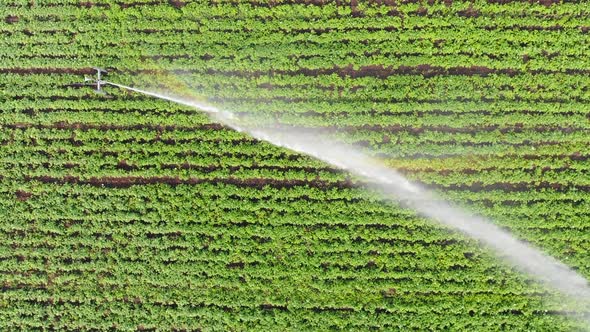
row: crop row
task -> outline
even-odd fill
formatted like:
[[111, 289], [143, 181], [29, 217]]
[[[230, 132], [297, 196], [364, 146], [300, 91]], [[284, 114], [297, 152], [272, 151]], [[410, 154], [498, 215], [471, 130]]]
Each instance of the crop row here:
[[[332, 31], [321, 34], [305, 33], [287, 35], [266, 30], [254, 32], [234, 32], [224, 33], [227, 38], [220, 39], [222, 32], [218, 31], [202, 32], [196, 35], [189, 30], [160, 30], [144, 33], [138, 26], [135, 31], [125, 31], [123, 39], [118, 44], [100, 36], [100, 31], [79, 32], [74, 36], [70, 33], [65, 32], [58, 34], [43, 31], [19, 30], [4, 33], [12, 36], [2, 44], [7, 45], [2, 54], [31, 58], [39, 57], [43, 55], [69, 55], [82, 48], [94, 49], [93, 38], [99, 33], [99, 43], [112, 46], [99, 51], [104, 55], [121, 58], [145, 56], [185, 57], [189, 56], [205, 62], [220, 58], [234, 59], [243, 61], [274, 58], [280, 53], [285, 57], [282, 62], [295, 59], [315, 58], [317, 60], [329, 50], [333, 58], [343, 58], [347, 56], [356, 56], [357, 58], [378, 59], [383, 56], [409, 57], [428, 54], [437, 58], [446, 55], [471, 55], [485, 61], [503, 58], [519, 59], [523, 63], [523, 56], [527, 55], [526, 61], [535, 64], [540, 60], [557, 60], [561, 58], [569, 58], [582, 60], [585, 48], [569, 48], [585, 39], [577, 30], [569, 30], [539, 33], [531, 33], [526, 37], [515, 35], [508, 32], [498, 32], [491, 45], [489, 38], [474, 36], [473, 40], [468, 41], [460, 37], [460, 33], [468, 33], [476, 28], [470, 27], [462, 29], [460, 25], [453, 30], [441, 34], [433, 32], [430, 36], [424, 37], [425, 32], [401, 31], [399, 33], [384, 31], [380, 35], [368, 30], [353, 30], [346, 33], [346, 37], [339, 31]], [[238, 53], [231, 53], [227, 47], [236, 44], [239, 38], [252, 47]], [[210, 43], [190, 44], [203, 37], [219, 41]], [[283, 38], [283, 42], [273, 45], [279, 52], [272, 52], [267, 47], [279, 38]], [[123, 49], [123, 43], [134, 45], [135, 49]], [[91, 57], [89, 53], [82, 53], [86, 57]], [[302, 45], [308, 46], [301, 50]], [[168, 41], [162, 43], [163, 38]]]
[[[329, 175], [341, 172], [337, 169], [322, 165], [308, 164], [306, 159], [286, 159], [285, 156], [277, 155], [257, 161], [250, 158], [246, 155], [212, 155], [205, 152], [181, 158], [163, 153], [157, 156], [147, 156], [143, 154], [133, 154], [126, 158], [122, 156], [118, 157], [104, 151], [90, 153], [68, 149], [63, 149], [57, 153], [22, 151], [18, 149], [12, 152], [12, 156], [4, 158], [4, 168], [7, 172], [13, 167], [23, 167], [29, 170], [49, 170], [58, 171], [71, 170], [72, 174], [79, 174], [79, 172], [96, 172], [118, 170], [123, 174], [130, 175], [140, 175], [142, 171], [172, 172], [168, 175], [190, 175], [210, 177], [221, 174], [232, 175], [249, 174], [253, 175], [260, 171], [269, 173], [269, 177], [273, 174], [283, 175], [287, 177], [304, 172], [313, 177], [322, 174], [328, 178], [343, 180], [342, 176]], [[540, 180], [547, 180], [555, 176], [566, 176], [572, 172], [582, 175], [589, 171], [587, 163], [581, 160], [559, 161], [549, 159], [534, 163], [524, 160], [521, 166], [505, 162], [494, 165], [476, 166], [472, 164], [436, 168], [431, 165], [425, 167], [418, 164], [409, 166], [396, 166], [395, 162], [385, 162], [408, 176], [420, 179], [421, 175], [432, 176], [466, 176], [465, 180], [474, 179], [473, 175], [479, 173], [483, 177], [496, 174], [519, 174], [527, 178], [534, 175]], [[21, 173], [8, 172], [5, 174], [25, 174]]]
[[[291, 114], [307, 117], [335, 115], [344, 120], [358, 114], [367, 115], [388, 115], [394, 118], [398, 115], [410, 115], [423, 116], [439, 114], [443, 116], [477, 114], [502, 116], [510, 114], [536, 115], [547, 114], [554, 114], [556, 118], [563, 116], [572, 116], [587, 115], [589, 111], [587, 105], [583, 103], [573, 102], [567, 104], [550, 102], [543, 102], [490, 100], [468, 101], [447, 100], [401, 103], [377, 103], [364, 100], [343, 102], [336, 99], [329, 102], [324, 101], [288, 102], [276, 100], [268, 100], [263, 103], [255, 102], [230, 102], [222, 101], [223, 108], [243, 114], [255, 111], [261, 115], [282, 114]], [[0, 105], [0, 112], [9, 114], [11, 118], [5, 118], [6, 122], [30, 121], [17, 114], [27, 112], [36, 114], [39, 119], [43, 119], [43, 113], [63, 112], [76, 113], [90, 112], [115, 113], [144, 113], [152, 115], [179, 113], [195, 115], [202, 113], [183, 106], [146, 99], [125, 97], [114, 99], [73, 100], [59, 99], [54, 100], [38, 99], [33, 105], [30, 99], [8, 100]], [[202, 81], [204, 77], [196, 77], [195, 81]], [[79, 82], [78, 78], [72, 78], [71, 82]], [[109, 93], [117, 93], [112, 88]], [[269, 83], [263, 81], [259, 84]], [[94, 115], [100, 119], [99, 114]]]
[[[61, 148], [72, 151], [74, 147], [85, 147], [79, 149], [80, 154], [93, 149], [98, 151], [107, 148], [117, 149], [122, 145], [131, 145], [137, 149], [158, 147], [162, 148], [162, 153], [175, 152], [183, 148], [190, 149], [196, 153], [209, 152], [228, 155], [232, 153], [240, 154], [247, 153], [252, 145], [267, 144], [247, 137], [225, 133], [225, 128], [217, 128], [213, 125], [203, 125], [185, 128], [160, 129], [151, 125], [136, 126], [85, 124], [78, 123], [66, 124], [58, 122], [51, 125], [39, 125], [19, 122], [5, 125], [6, 128], [0, 131], [0, 142], [5, 145], [10, 144], [19, 152], [28, 149], [39, 151], [39, 146], [45, 146], [49, 152]], [[395, 125], [362, 125], [358, 127], [350, 126], [342, 128], [330, 126], [311, 129], [303, 127], [283, 127], [303, 133], [320, 134], [325, 139], [331, 139], [342, 143], [376, 145], [381, 148], [392, 144], [391, 150], [397, 149], [408, 151], [417, 150], [422, 146], [451, 146], [459, 145], [465, 147], [495, 147], [497, 152], [510, 147], [517, 148], [525, 146], [532, 150], [546, 146], [554, 146], [557, 152], [584, 143], [588, 131], [583, 128], [562, 128], [554, 126], [493, 126], [488, 127], [470, 126], [455, 128], [442, 126], [420, 126], [414, 127]], [[221, 134], [212, 133], [211, 128], [221, 131]], [[272, 133], [272, 126], [267, 132]], [[275, 133], [276, 138], [281, 135]]]
[[[65, 160], [29, 162], [5, 160], [4, 177], [39, 179], [50, 182], [67, 182], [82, 183], [98, 185], [102, 183], [117, 185], [117, 179], [121, 179], [120, 185], [143, 184], [157, 182], [176, 184], [224, 181], [267, 184], [286, 185], [294, 184], [316, 186], [358, 186], [358, 182], [348, 183], [348, 175], [342, 173], [319, 169], [313, 170], [283, 167], [250, 167], [236, 166], [232, 167], [210, 166], [182, 166], [186, 161], [181, 164], [173, 164], [167, 163], [138, 166], [123, 159], [105, 162], [98, 158], [94, 161], [86, 157], [87, 165], [81, 165], [70, 158]], [[440, 188], [459, 188], [476, 191], [480, 188], [495, 187], [519, 191], [538, 188], [561, 190], [576, 187], [583, 191], [590, 190], [590, 183], [587, 179], [588, 170], [564, 169], [540, 169], [524, 170], [514, 168], [470, 171], [413, 172], [407, 175], [413, 179], [418, 179], [423, 183]], [[25, 155], [18, 155], [20, 160]]]
[[[289, 61], [271, 66], [268, 61], [246, 61], [237, 63], [230, 59], [219, 59], [206, 61], [194, 58], [178, 58], [173, 60], [155, 59], [151, 62], [158, 64], [150, 67], [143, 66], [138, 67], [138, 59], [125, 58], [128, 60], [110, 59], [117, 62], [119, 66], [135, 70], [140, 69], [157, 69], [171, 71], [180, 71], [201, 74], [239, 76], [270, 76], [280, 74], [298, 75], [309, 73], [308, 76], [315, 76], [323, 70], [330, 72], [342, 68], [340, 76], [348, 76], [348, 68], [351, 63], [357, 63], [356, 67], [357, 71], [349, 72], [352, 77], [365, 75], [383, 77], [391, 76], [386, 69], [385, 73], [363, 72], [362, 68], [378, 67], [409, 68], [416, 68], [432, 62], [432, 58], [429, 54], [396, 59], [392, 58], [384, 58], [380, 61], [351, 56], [340, 59], [333, 59], [326, 57], [316, 59]], [[588, 74], [583, 59], [571, 59], [567, 58], [554, 61], [538, 60], [533, 64], [523, 62], [522, 58], [483, 61], [479, 59], [475, 59], [468, 55], [450, 55], [438, 57], [435, 64], [441, 70], [425, 73], [424, 76], [443, 75], [479, 75], [502, 74], [513, 76], [531, 73], [565, 73], [569, 75], [577, 75]], [[26, 71], [25, 67], [40, 68], [56, 68], [65, 69], [71, 67], [71, 59], [51, 58], [41, 58], [24, 59], [3, 59], [3, 65], [0, 71], [5, 72], [11, 71], [15, 72]], [[460, 74], [467, 67], [467, 74]]]
[[[182, 16], [193, 19], [209, 19], [218, 18], [271, 20], [276, 19], [291, 19], [296, 18], [301, 22], [313, 21], [322, 18], [343, 17], [353, 22], [364, 17], [376, 17], [385, 18], [389, 16], [427, 18], [432, 21], [442, 16], [453, 16], [465, 19], [467, 9], [471, 7], [474, 13], [471, 21], [478, 21], [486, 17], [502, 18], [513, 17], [522, 19], [531, 18], [550, 18], [557, 20], [564, 16], [582, 18], [587, 15], [587, 9], [574, 3], [563, 3], [558, 6], [548, 7], [532, 3], [528, 4], [519, 2], [501, 5], [487, 1], [478, 1], [474, 3], [466, 1], [454, 1], [448, 4], [441, 2], [431, 3], [427, 5], [412, 1], [396, 4], [394, 8], [389, 4], [362, 3], [352, 4], [323, 3], [318, 6], [303, 2], [291, 1], [287, 2], [279, 1], [271, 5], [265, 2], [254, 2], [216, 1], [212, 3], [203, 2], [185, 3], [180, 10], [166, 1], [127, 1], [107, 4], [112, 18], [124, 17], [158, 19], [169, 21]], [[100, 7], [87, 8], [71, 1], [52, 1], [35, 6], [19, 6], [15, 3], [9, 8], [3, 10], [39, 17], [47, 16], [52, 17], [75, 17], [90, 15], [94, 19], [99, 19]], [[351, 20], [351, 16], [357, 16]]]
[[[371, 141], [381, 141], [386, 133], [393, 141], [399, 135], [410, 143], [420, 143], [421, 139], [427, 142], [451, 141], [457, 138], [465, 139], [468, 134], [471, 138], [466, 142], [498, 142], [506, 139], [508, 144], [522, 142], [524, 133], [532, 135], [529, 142], [546, 141], [554, 141], [559, 142], [568, 137], [574, 140], [589, 130], [585, 120], [581, 123], [569, 122], [553, 115], [541, 116], [520, 116], [516, 114], [502, 116], [482, 115], [478, 118], [489, 119], [489, 122], [479, 121], [472, 116], [454, 116], [454, 121], [444, 122], [444, 116], [430, 115], [417, 116], [411, 115], [402, 115], [388, 119], [382, 123], [373, 123], [363, 124], [355, 120], [353, 115], [349, 123], [339, 124], [321, 117], [307, 117], [308, 123], [302, 123], [291, 115], [284, 116], [285, 122], [279, 123], [274, 119], [265, 119], [255, 114], [241, 115], [238, 124], [252, 127], [256, 122], [260, 129], [270, 131], [278, 124], [283, 127], [309, 133], [340, 136], [343, 134], [364, 136]], [[164, 114], [151, 114], [149, 120], [141, 113], [99, 112], [95, 111], [77, 112], [75, 121], [68, 117], [69, 111], [40, 113], [27, 112], [11, 114], [0, 113], [4, 128], [20, 131], [29, 130], [34, 133], [44, 130], [75, 130], [79, 132], [97, 130], [102, 132], [111, 131], [138, 130], [157, 132], [168, 132], [172, 131], [187, 132], [213, 129], [220, 130], [228, 128], [220, 124], [210, 122], [204, 114], [196, 115], [182, 113]], [[571, 118], [583, 119], [583, 116], [572, 116]], [[349, 141], [357, 141], [359, 137], [354, 137]], [[491, 122], [498, 117], [499, 123]], [[445, 138], [443, 133], [451, 136]], [[478, 135], [484, 136], [478, 139]]]
[[[73, 157], [77, 155], [81, 157], [99, 156], [119, 158], [114, 162], [131, 161], [146, 158], [150, 158], [169, 164], [182, 164], [203, 156], [205, 162], [210, 165], [218, 165], [217, 159], [239, 159], [250, 158], [258, 164], [264, 164], [267, 158], [274, 158], [278, 156], [286, 162], [290, 158], [299, 159], [294, 152], [286, 152], [277, 148], [272, 148], [265, 143], [257, 144], [253, 142], [235, 145], [228, 143], [204, 142], [188, 142], [181, 144], [166, 144], [160, 141], [149, 145], [130, 145], [124, 142], [114, 142], [110, 145], [102, 142], [83, 142], [77, 140], [74, 134], [69, 141], [46, 147], [35, 145], [34, 140], [29, 140], [24, 144], [19, 144], [13, 141], [16, 151], [20, 152], [22, 157], [29, 156], [34, 161], [45, 157], [58, 156], [62, 154]], [[379, 151], [367, 151], [367, 154], [383, 159], [419, 158], [424, 159], [468, 157], [469, 160], [482, 158], [487, 159], [491, 155], [508, 156], [528, 160], [538, 160], [538, 164], [548, 159], [558, 159], [576, 161], [583, 161], [588, 159], [587, 155], [582, 153], [586, 148], [585, 142], [573, 140], [573, 142], [538, 144], [525, 142], [513, 144], [469, 144], [461, 145], [452, 141], [418, 144], [411, 146], [396, 146], [395, 144], [379, 145]], [[269, 146], [264, 153], [258, 153], [258, 149]], [[10, 143], [10, 139], [2, 141], [5, 145]], [[542, 168], [534, 171], [543, 174]], [[67, 159], [63, 162], [77, 162]]]
[[[351, 312], [351, 310], [328, 306], [305, 309], [281, 310], [285, 305], [281, 302], [275, 304], [266, 302], [248, 305], [228, 305], [215, 302], [188, 304], [179, 306], [172, 305], [173, 310], [165, 306], [144, 305], [134, 304], [132, 297], [126, 303], [114, 306], [112, 310], [105, 309], [105, 305], [80, 304], [75, 306], [69, 303], [57, 307], [63, 314], [57, 315], [56, 323], [49, 324], [53, 328], [66, 331], [93, 329], [155, 330], [164, 327], [179, 331], [186, 330], [198, 330], [205, 326], [214, 326], [221, 329], [255, 329], [263, 326], [274, 329], [281, 330], [297, 327], [306, 328], [321, 328], [363, 330], [384, 328], [389, 329], [418, 329], [426, 327], [434, 330], [455, 327], [468, 330], [475, 329], [492, 329], [498, 326], [487, 323], [491, 320], [503, 321], [500, 326], [512, 330], [526, 330], [550, 327], [563, 330], [582, 328], [582, 324], [569, 321], [556, 310], [554, 314], [548, 314], [541, 310], [526, 310], [527, 313], [534, 312], [525, 316], [522, 311], [508, 307], [496, 314], [486, 313], [482, 315], [477, 310], [472, 310], [474, 316], [478, 312], [477, 317], [449, 316], [448, 320], [440, 321], [438, 312], [395, 314], [388, 315], [389, 310], [380, 307], [374, 311], [365, 311]], [[22, 312], [9, 312], [3, 321], [8, 322], [4, 326], [9, 328], [30, 329], [40, 329], [47, 326], [47, 315], [44, 309], [46, 301], [27, 305], [22, 308], [31, 313], [28, 317]], [[465, 309], [465, 302], [446, 298], [440, 300]], [[80, 320], [80, 316], [96, 317], [96, 311], [104, 312], [101, 316], [88, 320]], [[470, 300], [469, 305], [474, 308], [481, 307], [475, 300]]]
[[[418, 89], [422, 90], [429, 89], [433, 99], [453, 99], [462, 96], [456, 87], [463, 85], [471, 94], [483, 89], [490, 90], [486, 95], [488, 99], [499, 99], [498, 93], [511, 91], [516, 94], [531, 97], [540, 92], [551, 94], [561, 89], [563, 93], [573, 93], [586, 90], [589, 80], [584, 74], [577, 76], [559, 73], [546, 74], [542, 73], [526, 74], [512, 77], [503, 75], [467, 76], [451, 75], [447, 77], [434, 76], [425, 78], [419, 74], [443, 71], [440, 67], [428, 65], [413, 67], [391, 67], [373, 66], [356, 69], [351, 66], [327, 68], [314, 77], [305, 73], [294, 75], [288, 72], [270, 77], [256, 77], [244, 71], [244, 77], [228, 77], [221, 75], [202, 75], [195, 73], [176, 77], [171, 73], [161, 72], [158, 78], [164, 81], [171, 80], [190, 85], [197, 91], [208, 89], [218, 86], [217, 90], [228, 90], [230, 85], [235, 90], [260, 90], [272, 98], [276, 89], [277, 96], [282, 96], [285, 89], [311, 89], [310, 96], [315, 96], [315, 89], [327, 92], [340, 92], [340, 97], [353, 96], [365, 90], [392, 89], [393, 98], [401, 98], [400, 93], [407, 93], [411, 90]], [[42, 97], [79, 96], [81, 92], [87, 92], [80, 80], [81, 75], [59, 75], [56, 68], [54, 75], [48, 68], [50, 76], [32, 73], [27, 75], [8, 73], [2, 77], [1, 85], [6, 89], [6, 97], [24, 97], [34, 92], [33, 89], [43, 87], [47, 91], [40, 91]], [[146, 72], [135, 72], [134, 81], [139, 87], [157, 90], [161, 82], [154, 81], [154, 73]], [[391, 73], [389, 77], [381, 78], [370, 75], [365, 75], [354, 78], [346, 77], [347, 73], [361, 72], [363, 68], [367, 71], [374, 72], [377, 76], [381, 75], [380, 71]], [[111, 93], [115, 96], [127, 95], [112, 89]], [[449, 94], [444, 98], [440, 94], [445, 88]], [[93, 70], [84, 68], [82, 72], [91, 74]], [[464, 71], [475, 70], [480, 67], [467, 68]], [[203, 82], [206, 76], [210, 82]], [[85, 102], [96, 102], [90, 99]]]
[[[328, 74], [327, 79], [317, 79], [287, 76], [279, 79], [265, 80], [230, 78], [221, 76], [208, 82], [206, 87], [203, 83], [191, 87], [201, 94], [208, 95], [224, 102], [228, 100], [239, 101], [255, 100], [264, 103], [276, 100], [291, 100], [326, 102], [356, 100], [357, 102], [370, 100], [374, 103], [404, 102], [409, 104], [432, 101], [471, 101], [538, 102], [575, 101], [582, 104], [587, 98], [585, 91], [589, 82], [579, 77], [566, 77], [563, 81], [555, 82], [556, 76], [546, 76], [546, 82], [537, 76], [535, 83], [531, 83], [531, 77], [512, 79], [512, 83], [508, 83], [509, 79], [500, 77], [495, 79], [477, 77], [473, 78], [453, 77], [424, 79], [407, 76], [391, 76], [384, 80], [377, 80], [373, 78], [337, 79]], [[3, 98], [16, 101], [34, 96], [35, 100], [42, 103], [46, 100], [77, 100], [88, 97], [91, 92], [90, 87], [80, 86], [74, 89], [55, 90], [55, 82], [48, 81], [51, 86], [43, 92], [35, 94], [40, 85], [23, 86], [7, 81], [5, 87]], [[109, 89], [111, 97], [105, 104], [116, 104], [122, 98], [131, 102], [143, 101], [145, 106], [166, 104], [148, 99], [144, 96], [113, 89]], [[545, 117], [537, 116], [542, 119], [553, 118], [556, 114], [549, 114]], [[74, 84], [80, 81], [79, 77], [70, 83]], [[566, 92], [562, 91], [567, 88], [571, 88]], [[580, 115], [581, 121], [586, 119]]]
[[[137, 199], [148, 202], [151, 195], [167, 201], [175, 201], [175, 198], [188, 200], [192, 197], [196, 197], [196, 193], [205, 200], [223, 200], [230, 199], [240, 201], [257, 201], [261, 200], [290, 202], [300, 200], [307, 200], [321, 202], [344, 201], [349, 203], [353, 206], [360, 201], [365, 201], [365, 204], [374, 204], [387, 202], [381, 195], [361, 188], [341, 188], [325, 189], [309, 187], [276, 188], [266, 187], [262, 191], [255, 187], [241, 186], [220, 183], [216, 184], [204, 183], [195, 186], [181, 185], [175, 186], [172, 191], [161, 191], [165, 188], [170, 188], [164, 185], [157, 185], [130, 187], [123, 190], [116, 190], [98, 187], [85, 187], [69, 184], [64, 184], [59, 186], [39, 187], [30, 184], [22, 183], [16, 179], [9, 180], [5, 179], [2, 193], [14, 201], [14, 193], [20, 189], [31, 193], [32, 197], [43, 196], [50, 192], [65, 197], [72, 195], [83, 200], [96, 200], [104, 196], [108, 196], [114, 199]], [[498, 202], [510, 201], [521, 206], [528, 202], [561, 201], [583, 202], [587, 196], [585, 192], [573, 190], [568, 192], [538, 191], [532, 197], [528, 192], [521, 193], [517, 192], [507, 193], [500, 190], [491, 190], [477, 193], [466, 191], [452, 191], [444, 193], [453, 199], [474, 202], [479, 200]], [[40, 208], [42, 204], [35, 207]]]

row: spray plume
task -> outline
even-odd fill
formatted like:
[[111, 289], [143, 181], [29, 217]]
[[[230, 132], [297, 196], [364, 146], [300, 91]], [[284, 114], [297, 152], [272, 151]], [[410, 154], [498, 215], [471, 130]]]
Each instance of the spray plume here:
[[279, 129], [266, 129], [260, 130], [243, 128], [233, 123], [231, 119], [223, 118], [223, 114], [216, 114], [215, 118], [229, 126], [246, 132], [260, 140], [264, 140], [289, 149], [309, 155], [360, 176], [367, 180], [372, 186], [388, 196], [393, 196], [403, 205], [416, 211], [421, 215], [456, 229], [486, 244], [521, 270], [549, 284], [563, 293], [577, 299], [582, 300], [590, 298], [590, 288], [586, 279], [562, 263], [517, 239], [509, 233], [485, 219], [462, 210], [435, 196], [433, 192], [411, 182], [402, 175], [365, 155], [346, 146], [333, 143], [319, 135], [312, 136], [308, 133], [302, 134], [296, 129], [282, 125]]
[[383, 165], [379, 162], [347, 146], [331, 142], [327, 137], [305, 131], [290, 126], [278, 125], [271, 128], [255, 128], [244, 125], [233, 114], [194, 100], [155, 93], [105, 81], [111, 85], [192, 107], [208, 113], [215, 120], [235, 130], [246, 133], [257, 139], [261, 140], [311, 156], [362, 177], [374, 187], [386, 195], [395, 197], [401, 204], [416, 211], [421, 215], [456, 229], [490, 247], [520, 270], [533, 276], [576, 300], [587, 301], [590, 297], [590, 288], [586, 279], [562, 263], [531, 246], [524, 243], [484, 218], [467, 212], [450, 204], [439, 198], [431, 191], [411, 182], [399, 173]]

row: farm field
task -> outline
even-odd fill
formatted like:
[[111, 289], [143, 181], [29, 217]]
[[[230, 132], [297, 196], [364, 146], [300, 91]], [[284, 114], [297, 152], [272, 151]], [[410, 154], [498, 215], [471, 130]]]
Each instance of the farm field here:
[[0, 284], [0, 330], [261, 331], [467, 330], [550, 331], [588, 330], [588, 326], [571, 316], [590, 315], [589, 309], [568, 302], [553, 290], [520, 273], [476, 241], [414, 213], [364, 187], [360, 179], [314, 159], [249, 137], [217, 123], [196, 109], [109, 87], [102, 96], [83, 84], [84, 75], [94, 75], [93, 66], [106, 68], [112, 81], [154, 91], [175, 85], [235, 114], [252, 115], [261, 126], [279, 123], [324, 130], [335, 140], [348, 143], [436, 191], [454, 203], [482, 215], [590, 278], [590, 8], [585, 1], [530, 0], [420, 1], [293, 1], [24, 0], [0, 3]]

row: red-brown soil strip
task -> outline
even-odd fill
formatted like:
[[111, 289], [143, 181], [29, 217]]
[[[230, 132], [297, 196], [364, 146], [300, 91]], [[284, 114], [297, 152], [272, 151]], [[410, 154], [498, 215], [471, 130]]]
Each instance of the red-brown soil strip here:
[[[283, 180], [260, 178], [241, 179], [232, 177], [209, 179], [196, 178], [182, 179], [178, 177], [161, 176], [157, 177], [141, 177], [137, 176], [117, 177], [92, 177], [88, 179], [81, 179], [75, 176], [56, 177], [44, 176], [31, 177], [25, 176], [26, 181], [36, 180], [44, 183], [57, 184], [70, 184], [89, 185], [98, 187], [121, 188], [127, 188], [138, 185], [165, 184], [172, 186], [183, 185], [197, 185], [203, 183], [220, 183], [261, 189], [265, 187], [282, 188], [289, 188], [305, 186], [324, 190], [333, 189], [347, 189], [360, 187], [364, 184], [348, 179], [332, 182], [318, 179], [310, 180]], [[563, 183], [559, 183], [543, 181], [539, 183], [535, 182], [519, 182], [515, 183], [501, 182], [490, 184], [485, 184], [481, 182], [476, 182], [468, 184], [454, 184], [446, 186], [439, 185], [434, 187], [456, 190], [462, 190], [476, 192], [495, 190], [500, 190], [510, 192], [524, 192], [534, 190], [549, 189], [560, 192], [564, 192], [574, 189], [585, 192], [590, 192], [590, 185], [582, 185]]]

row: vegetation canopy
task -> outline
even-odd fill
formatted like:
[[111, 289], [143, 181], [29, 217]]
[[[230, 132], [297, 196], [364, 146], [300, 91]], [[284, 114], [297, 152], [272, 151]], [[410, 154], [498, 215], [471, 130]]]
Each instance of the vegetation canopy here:
[[94, 75], [94, 65], [107, 69], [112, 81], [152, 91], [178, 85], [239, 116], [249, 114], [262, 126], [278, 123], [323, 131], [331, 137], [377, 158], [457, 204], [482, 215], [590, 278], [590, 93], [589, 43], [590, 9], [583, 1], [452, 0], [342, 1], [313, 0], [233, 1], [121, 0], [95, 1], [63, 0], [20, 0], [0, 3], [0, 285], [0, 330], [256, 331], [399, 330], [456, 330], [561, 331], [587, 328], [577, 317], [588, 314], [588, 306], [576, 305], [509, 266], [477, 242], [408, 210], [364, 187], [360, 179], [306, 156], [258, 140], [214, 122], [196, 109], [107, 86], [101, 96], [84, 83], [84, 75]]

